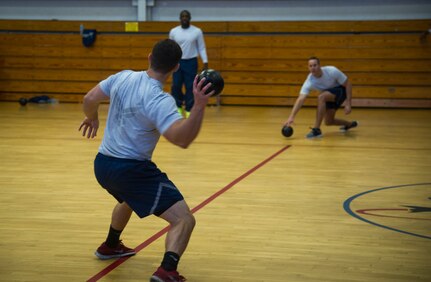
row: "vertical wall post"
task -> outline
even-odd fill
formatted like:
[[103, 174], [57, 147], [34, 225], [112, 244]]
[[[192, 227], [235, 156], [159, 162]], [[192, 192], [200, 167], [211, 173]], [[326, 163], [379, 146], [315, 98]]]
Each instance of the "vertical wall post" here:
[[137, 0], [137, 20], [140, 21], [146, 21], [147, 19], [147, 0]]

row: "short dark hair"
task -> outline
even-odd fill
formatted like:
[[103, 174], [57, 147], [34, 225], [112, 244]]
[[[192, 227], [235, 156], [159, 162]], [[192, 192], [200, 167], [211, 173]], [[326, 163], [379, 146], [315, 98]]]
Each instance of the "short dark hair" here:
[[181, 19], [181, 15], [184, 13], [186, 13], [187, 14], [189, 18], [191, 18], [191, 14], [188, 10], [184, 10], [180, 12], [180, 17]]
[[311, 60], [316, 60], [320, 66], [320, 59], [318, 57], [314, 56], [311, 57], [310, 58], [309, 56], [308, 61]]
[[181, 59], [182, 53], [181, 47], [173, 40], [169, 39], [165, 39], [160, 41], [155, 44], [152, 50], [151, 63], [151, 68], [155, 71], [163, 73], [167, 73], [174, 69]]

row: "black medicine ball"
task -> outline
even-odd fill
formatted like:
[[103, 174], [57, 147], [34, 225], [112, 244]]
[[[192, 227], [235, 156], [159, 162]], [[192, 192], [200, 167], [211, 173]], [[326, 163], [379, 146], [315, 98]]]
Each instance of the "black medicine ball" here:
[[204, 70], [199, 74], [198, 79], [198, 81], [205, 77], [204, 87], [207, 83], [211, 82], [212, 84], [210, 88], [206, 91], [206, 94], [210, 93], [211, 91], [215, 90], [215, 92], [213, 96], [219, 95], [222, 91], [224, 87], [224, 80], [219, 72], [212, 69], [206, 69], [208, 70]]
[[293, 128], [290, 126], [283, 126], [282, 131], [282, 135], [286, 137], [289, 137], [293, 135]]

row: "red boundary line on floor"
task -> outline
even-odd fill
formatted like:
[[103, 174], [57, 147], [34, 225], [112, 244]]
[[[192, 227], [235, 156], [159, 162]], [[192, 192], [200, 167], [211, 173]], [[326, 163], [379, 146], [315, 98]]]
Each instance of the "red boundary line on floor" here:
[[[193, 214], [208, 204], [231, 188], [245, 178], [267, 163], [280, 154], [289, 148], [292, 145], [287, 145], [280, 150], [275, 153], [239, 177], [217, 192], [195, 207], [191, 210]], [[127, 257], [123, 257], [116, 260], [91, 278], [86, 281], [88, 282], [95, 282], [99, 280], [124, 262], [132, 256]], [[149, 238], [134, 249], [137, 253], [165, 234], [169, 230], [169, 226], [167, 226]]]

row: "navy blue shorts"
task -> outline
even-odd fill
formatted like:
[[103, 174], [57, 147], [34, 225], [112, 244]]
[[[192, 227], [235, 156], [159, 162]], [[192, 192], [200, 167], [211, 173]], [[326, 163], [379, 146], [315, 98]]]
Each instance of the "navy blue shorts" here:
[[183, 200], [183, 197], [172, 181], [169, 180], [166, 174], [160, 171], [154, 163], [148, 160], [144, 161], [111, 157], [98, 153], [95, 159], [94, 164], [95, 176], [100, 185], [104, 188], [121, 203], [126, 202], [135, 213], [141, 218], [145, 217], [152, 214], [159, 216], [177, 202]]
[[346, 98], [346, 88], [343, 86], [341, 85], [336, 87], [324, 90], [336, 95], [335, 96], [335, 101], [333, 102], [326, 102], [326, 108], [329, 109], [337, 109], [341, 107]]

